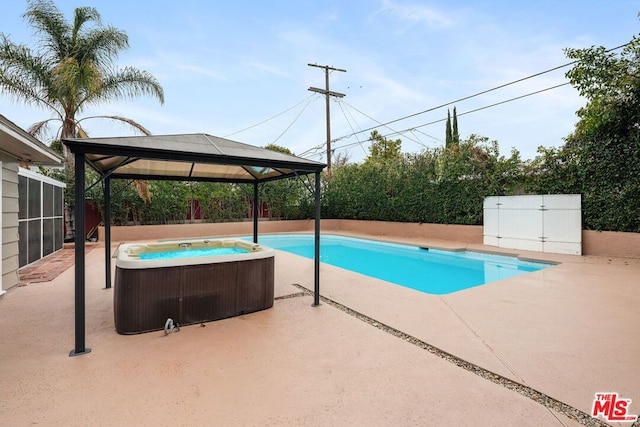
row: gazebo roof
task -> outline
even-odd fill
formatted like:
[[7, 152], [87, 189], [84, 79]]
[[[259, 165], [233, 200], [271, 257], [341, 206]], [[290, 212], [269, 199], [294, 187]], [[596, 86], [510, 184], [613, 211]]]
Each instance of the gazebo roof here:
[[206, 134], [187, 134], [75, 139], [66, 139], [62, 141], [74, 152], [83, 152], [89, 165], [99, 173], [114, 178], [131, 178], [234, 182], [261, 182], [318, 172], [322, 170], [326, 165], [322, 163]]

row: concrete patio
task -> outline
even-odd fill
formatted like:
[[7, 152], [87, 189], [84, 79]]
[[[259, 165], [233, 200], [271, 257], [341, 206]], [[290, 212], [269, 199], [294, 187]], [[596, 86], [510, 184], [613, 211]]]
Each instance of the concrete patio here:
[[[177, 333], [154, 332], [130, 336], [118, 335], [114, 330], [113, 289], [104, 289], [104, 248], [100, 243], [86, 254], [86, 311], [88, 355], [68, 357], [74, 341], [73, 267], [50, 280], [13, 288], [0, 299], [0, 425], [186, 425], [300, 425], [323, 426], [350, 425], [510, 425], [551, 426], [600, 425], [602, 420], [589, 417], [596, 392], [618, 392], [621, 398], [633, 399], [629, 413], [640, 414], [640, 259], [519, 253], [535, 258], [562, 262], [548, 269], [443, 296], [425, 294], [327, 265], [321, 265], [321, 307], [312, 307], [313, 261], [277, 250], [275, 303], [272, 309], [229, 319], [184, 327]], [[419, 240], [420, 245], [457, 247], [453, 242]], [[482, 245], [466, 245], [471, 249], [490, 250]]]

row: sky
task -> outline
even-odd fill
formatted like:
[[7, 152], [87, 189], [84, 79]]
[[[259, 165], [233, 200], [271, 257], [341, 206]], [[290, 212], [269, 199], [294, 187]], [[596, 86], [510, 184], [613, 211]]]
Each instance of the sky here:
[[[538, 146], [559, 147], [575, 127], [577, 110], [587, 102], [569, 85], [476, 111], [488, 106], [568, 82], [567, 67], [468, 99], [452, 102], [568, 63], [563, 48], [618, 47], [640, 32], [640, 0], [432, 0], [281, 0], [277, 1], [165, 0], [58, 0], [54, 2], [70, 22], [75, 7], [92, 6], [101, 14], [102, 23], [127, 32], [130, 47], [118, 56], [117, 67], [131, 66], [153, 73], [165, 90], [165, 104], [143, 97], [101, 105], [82, 112], [78, 117], [119, 114], [139, 122], [154, 134], [206, 133], [261, 147], [274, 143], [312, 160], [326, 161], [326, 121], [325, 96], [308, 90], [312, 87], [325, 89], [325, 70], [307, 64], [325, 65], [344, 70], [329, 73], [330, 90], [346, 96], [330, 98], [332, 149], [352, 162], [360, 162], [367, 156], [370, 144], [367, 140], [373, 127], [389, 139], [401, 139], [403, 153], [416, 153], [444, 145], [446, 110], [456, 108], [461, 139], [474, 134], [498, 141], [501, 154], [507, 156], [516, 148], [524, 160], [535, 158]], [[36, 48], [36, 39], [23, 19], [26, 1], [5, 1], [0, 19], [0, 30], [14, 42]], [[50, 117], [48, 112], [20, 104], [0, 92], [0, 113], [25, 129], [32, 124]], [[95, 119], [83, 123], [91, 137], [131, 135], [135, 132], [121, 124]]]

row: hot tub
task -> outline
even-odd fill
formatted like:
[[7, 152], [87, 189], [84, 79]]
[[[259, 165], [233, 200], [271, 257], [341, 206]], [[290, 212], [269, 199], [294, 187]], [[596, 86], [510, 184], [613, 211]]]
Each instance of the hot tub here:
[[181, 325], [185, 325], [222, 319], [273, 307], [274, 295], [274, 250], [251, 242], [235, 239], [203, 239], [177, 242], [161, 242], [142, 244], [122, 244], [117, 252], [114, 292], [114, 312], [116, 331], [122, 334], [133, 334], [163, 329], [168, 318]]

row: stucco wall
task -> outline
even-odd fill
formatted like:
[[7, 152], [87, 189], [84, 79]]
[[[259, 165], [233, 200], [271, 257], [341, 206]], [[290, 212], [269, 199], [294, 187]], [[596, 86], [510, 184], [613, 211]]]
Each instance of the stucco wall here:
[[589, 230], [582, 230], [582, 237], [583, 254], [588, 255], [610, 256], [621, 257], [640, 258], [640, 233], [630, 233], [605, 231], [601, 232]]
[[[366, 234], [370, 236], [408, 238], [421, 238], [435, 240], [446, 240], [473, 243], [482, 243], [482, 227], [474, 226], [431, 224], [421, 224], [369, 221], [333, 220], [321, 220], [321, 228], [323, 232]], [[121, 226], [111, 226], [111, 242], [185, 238], [208, 237], [239, 235], [251, 235], [253, 231], [253, 225], [252, 221], [228, 223], [204, 223], [169, 225]], [[259, 221], [259, 233], [314, 232], [314, 220], [301, 220], [299, 221]], [[99, 228], [99, 240], [104, 240], [104, 227]]]
[[[111, 239], [113, 243], [125, 241], [137, 241], [169, 239], [211, 237], [241, 235], [251, 235], [253, 231], [253, 221], [243, 222], [211, 223], [202, 223], [163, 225], [121, 226], [111, 226]], [[303, 232], [313, 230], [314, 221], [259, 221], [259, 233]], [[102, 225], [99, 229], [99, 240], [104, 242], [104, 228]]]
[[371, 236], [426, 239], [435, 240], [445, 240], [470, 243], [476, 243], [481, 244], [483, 239], [483, 233], [482, 226], [435, 224], [403, 223], [397, 222], [343, 220], [322, 220], [322, 230], [339, 232], [356, 233], [366, 234]]
[[[340, 220], [322, 219], [321, 224], [322, 232], [351, 233], [382, 237], [390, 237], [432, 240], [443, 240], [476, 244], [483, 244], [483, 226], [432, 224], [403, 223], [391, 222]], [[251, 235], [253, 231], [253, 223], [249, 221], [229, 223], [203, 223], [171, 225], [123, 226], [113, 226], [111, 230], [112, 242], [188, 238], [242, 235]], [[583, 255], [592, 255], [640, 258], [640, 233], [630, 233], [583, 231]], [[303, 220], [299, 221], [260, 221], [259, 233], [314, 232], [314, 220]], [[99, 240], [104, 241], [104, 227], [99, 228]]]

